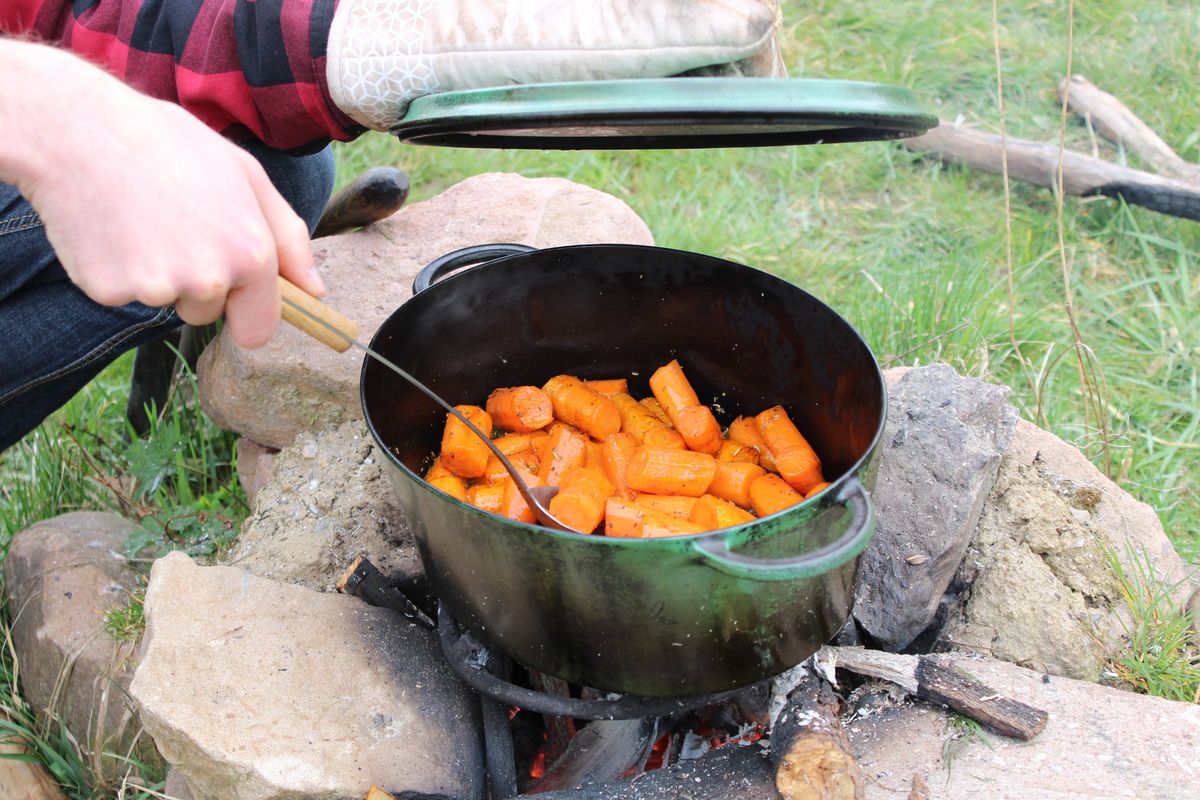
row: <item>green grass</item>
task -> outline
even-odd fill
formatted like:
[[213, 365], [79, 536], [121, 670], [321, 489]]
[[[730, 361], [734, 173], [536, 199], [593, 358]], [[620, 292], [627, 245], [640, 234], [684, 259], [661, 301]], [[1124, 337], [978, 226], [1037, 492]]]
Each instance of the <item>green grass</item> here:
[[[645, 219], [659, 244], [717, 255], [776, 272], [826, 301], [858, 327], [884, 366], [945, 361], [966, 374], [1009, 385], [1021, 414], [1076, 445], [1132, 494], [1155, 508], [1175, 546], [1190, 562], [1200, 562], [1200, 500], [1194, 487], [1200, 450], [1200, 226], [1111, 201], [1066, 198], [1063, 213], [1065, 258], [1079, 335], [1102, 372], [1100, 418], [1086, 406], [1098, 390], [1081, 383], [1065, 301], [1054, 196], [1046, 189], [1013, 183], [1011, 219], [1014, 298], [1009, 300], [1002, 179], [929, 161], [890, 142], [822, 147], [664, 152], [506, 152], [412, 147], [378, 134], [336, 148], [341, 182], [368, 166], [394, 163], [410, 174], [416, 203], [471, 175], [493, 171], [568, 178], [620, 197]], [[0, 457], [0, 541], [37, 520], [78, 508], [112, 508], [142, 522], [143, 535], [131, 544], [146, 558], [173, 546], [213, 554], [227, 546], [245, 507], [230, 470], [232, 438], [215, 430], [192, 405], [173, 406], [149, 443], [126, 447], [122, 419], [129, 367], [125, 358], [24, 443]], [[990, 4], [939, 4], [926, 0], [891, 3], [785, 1], [782, 49], [793, 76], [879, 81], [909, 86], [930, 111], [994, 132], [999, 130]], [[1194, 102], [1200, 50], [1200, 14], [1188, 3], [1107, 1], [1077, 4], [1072, 68], [1122, 99], [1186, 159], [1200, 163], [1200, 106]], [[1057, 142], [1060, 109], [1054, 93], [1067, 63], [1066, 3], [1025, 0], [999, 7], [1008, 135]], [[1065, 132], [1068, 147], [1146, 168], [1071, 118]]]

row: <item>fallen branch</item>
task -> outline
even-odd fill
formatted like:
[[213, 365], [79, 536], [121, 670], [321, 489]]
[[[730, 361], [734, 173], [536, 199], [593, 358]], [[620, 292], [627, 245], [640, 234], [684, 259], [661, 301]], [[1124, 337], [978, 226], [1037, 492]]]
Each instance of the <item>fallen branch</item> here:
[[777, 789], [784, 800], [861, 800], [865, 795], [864, 778], [841, 724], [841, 701], [830, 685], [813, 670], [809, 670], [803, 680], [788, 696], [786, 705], [772, 727], [770, 742], [771, 759], [776, 769], [775, 781]]
[[1046, 712], [1015, 700], [1002, 696], [985, 685], [955, 670], [952, 663], [943, 663], [929, 656], [909, 656], [859, 648], [825, 647], [821, 652], [831, 655], [837, 667], [862, 675], [878, 678], [892, 682], [919, 698], [951, 709], [983, 724], [1000, 734], [1023, 740], [1031, 739], [1043, 730], [1048, 720]]
[[1069, 81], [1065, 79], [1058, 84], [1058, 95], [1060, 102], [1069, 87], [1068, 109], [1090, 120], [1092, 126], [1101, 136], [1134, 152], [1161, 174], [1200, 186], [1200, 166], [1189, 162], [1181, 157], [1130, 109], [1115, 96], [1099, 88], [1084, 76], [1075, 75]]
[[[1123, 199], [1129, 203], [1174, 216], [1200, 221], [1200, 184], [1192, 184], [1113, 164], [1104, 160], [1066, 150], [1063, 154], [1063, 188], [1067, 195], [1084, 196], [1098, 195]], [[904, 146], [917, 152], [927, 152], [948, 163], [960, 164], [995, 174], [1001, 174], [1001, 137], [961, 127], [943, 121], [939, 126], [918, 137], [902, 140]], [[1007, 142], [1009, 175], [1015, 179], [1051, 188], [1057, 185], [1059, 150], [1057, 146], [1008, 137]]]

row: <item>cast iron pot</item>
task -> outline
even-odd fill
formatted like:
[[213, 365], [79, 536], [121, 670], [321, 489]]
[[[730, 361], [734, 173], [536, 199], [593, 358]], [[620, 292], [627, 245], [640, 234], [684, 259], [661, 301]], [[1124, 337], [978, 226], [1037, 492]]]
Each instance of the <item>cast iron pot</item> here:
[[[586, 686], [647, 696], [703, 694], [746, 686], [778, 673], [807, 658], [836, 633], [848, 617], [857, 562], [875, 527], [871, 498], [877, 447], [886, 415], [886, 392], [877, 362], [854, 328], [822, 302], [778, 277], [732, 262], [690, 252], [643, 246], [589, 245], [534, 250], [520, 245], [492, 245], [458, 251], [431, 264], [417, 277], [413, 296], [384, 321], [370, 344], [451, 402], [481, 405], [494, 387], [541, 384], [560, 372], [587, 378], [627, 377], [634, 396], [648, 396], [648, 377], [658, 366], [678, 357], [703, 402], [714, 403], [721, 423], [782, 403], [820, 455], [831, 487], [797, 507], [736, 527], [692, 536], [639, 540], [558, 532], [484, 513], [429, 486], [420, 478], [438, 449], [446, 414], [426, 396], [370, 358], [363, 362], [361, 396], [368, 427], [391, 463], [389, 476], [412, 529], [433, 590], [458, 621], [523, 665]], [[432, 283], [444, 273], [490, 258], [484, 263]]]

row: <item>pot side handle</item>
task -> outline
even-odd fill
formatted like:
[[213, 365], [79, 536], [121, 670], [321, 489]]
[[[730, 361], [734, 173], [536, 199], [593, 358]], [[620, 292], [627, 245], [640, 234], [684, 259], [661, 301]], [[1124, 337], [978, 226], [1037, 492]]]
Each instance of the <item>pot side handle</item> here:
[[412, 293], [415, 295], [426, 289], [439, 279], [460, 268], [503, 257], [531, 252], [538, 249], [528, 245], [513, 243], [495, 243], [472, 246], [453, 251], [434, 260], [420, 270], [413, 282]]
[[698, 539], [693, 542], [693, 549], [700, 559], [712, 567], [735, 577], [759, 581], [785, 581], [815, 577], [830, 571], [857, 556], [864, 550], [875, 528], [875, 512], [873, 503], [862, 483], [856, 478], [851, 478], [834, 499], [849, 509], [851, 517], [847, 530], [838, 540], [820, 549], [797, 557], [778, 559], [762, 559], [732, 552], [725, 538], [718, 537]]

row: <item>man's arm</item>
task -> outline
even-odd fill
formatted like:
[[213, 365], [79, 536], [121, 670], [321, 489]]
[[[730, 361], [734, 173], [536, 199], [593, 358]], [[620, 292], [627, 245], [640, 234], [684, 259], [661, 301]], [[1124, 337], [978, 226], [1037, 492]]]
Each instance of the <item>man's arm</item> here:
[[0, 171], [0, 181], [15, 184], [42, 217], [48, 237], [68, 275], [90, 298], [108, 306], [137, 301], [154, 307], [174, 303], [181, 317], [194, 325], [214, 321], [224, 312], [234, 341], [249, 348], [265, 343], [277, 325], [280, 311], [276, 275], [281, 274], [315, 295], [324, 290], [313, 268], [306, 226], [273, 187], [256, 161], [177, 106], [142, 95], [110, 75], [72, 55], [47, 46], [0, 38]]

